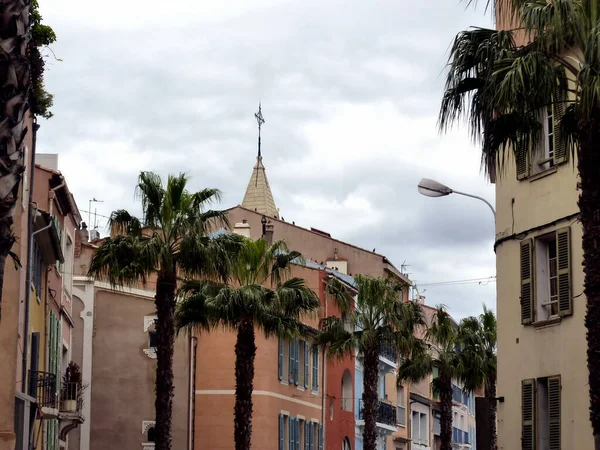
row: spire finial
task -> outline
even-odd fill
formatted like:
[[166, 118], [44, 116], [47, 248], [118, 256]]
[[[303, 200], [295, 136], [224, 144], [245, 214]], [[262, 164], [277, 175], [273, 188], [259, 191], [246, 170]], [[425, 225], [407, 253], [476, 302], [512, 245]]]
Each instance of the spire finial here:
[[265, 121], [262, 115], [261, 108], [261, 102], [259, 102], [259, 108], [257, 113], [255, 113], [255, 117], [257, 121], [258, 125], [258, 132], [259, 130], [258, 137], [258, 156], [260, 159], [261, 155], [261, 128]]

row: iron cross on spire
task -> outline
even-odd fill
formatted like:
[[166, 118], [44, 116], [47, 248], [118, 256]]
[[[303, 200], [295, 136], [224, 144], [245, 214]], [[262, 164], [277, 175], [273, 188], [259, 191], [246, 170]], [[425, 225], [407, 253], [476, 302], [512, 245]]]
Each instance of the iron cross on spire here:
[[257, 121], [258, 125], [259, 134], [258, 135], [258, 157], [261, 157], [261, 128], [265, 121], [262, 115], [261, 108], [261, 103], [259, 103], [259, 109], [257, 113], [255, 113], [255, 117]]

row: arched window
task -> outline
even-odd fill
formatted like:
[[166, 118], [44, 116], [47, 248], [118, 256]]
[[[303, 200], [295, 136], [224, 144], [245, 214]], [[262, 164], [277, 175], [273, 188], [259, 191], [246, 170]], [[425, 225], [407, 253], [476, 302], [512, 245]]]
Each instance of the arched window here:
[[347, 369], [343, 372], [342, 383], [342, 409], [346, 411], [353, 411], [353, 394], [352, 377], [349, 370]]
[[345, 437], [343, 443], [342, 450], [352, 450], [349, 438], [347, 437]]
[[147, 432], [147, 441], [150, 442], [155, 442], [155, 429], [154, 427], [150, 427]]

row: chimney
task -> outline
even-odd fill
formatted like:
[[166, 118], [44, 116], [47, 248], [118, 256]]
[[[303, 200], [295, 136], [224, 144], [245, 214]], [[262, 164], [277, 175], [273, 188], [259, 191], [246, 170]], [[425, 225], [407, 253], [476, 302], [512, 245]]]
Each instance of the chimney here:
[[76, 230], [75, 237], [74, 258], [77, 259], [81, 256], [81, 250], [82, 242], [88, 242], [89, 236], [89, 231], [87, 230], [87, 226], [85, 222], [82, 222], [80, 227]]
[[236, 234], [249, 238], [251, 237], [250, 231], [250, 225], [248, 224], [246, 219], [243, 219], [242, 222], [239, 222], [235, 224], [233, 232]]
[[92, 242], [98, 239], [100, 239], [100, 234], [98, 230], [94, 229], [89, 232], [90, 240], [90, 242]]
[[273, 242], [273, 236], [274, 228], [271, 222], [267, 220], [265, 216], [263, 216], [261, 220], [262, 228], [262, 239], [264, 239], [270, 246]]

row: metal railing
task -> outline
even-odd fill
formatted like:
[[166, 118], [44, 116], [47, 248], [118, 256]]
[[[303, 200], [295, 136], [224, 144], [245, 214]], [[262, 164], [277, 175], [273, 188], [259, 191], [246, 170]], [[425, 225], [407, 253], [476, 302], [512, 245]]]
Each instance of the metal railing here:
[[39, 407], [58, 408], [57, 381], [56, 375], [51, 373], [38, 371], [29, 371], [29, 380], [30, 386], [35, 387], [36, 397]]
[[380, 352], [380, 356], [385, 358], [395, 363], [397, 362], [397, 351], [395, 347], [387, 343], [383, 342], [381, 345]]
[[[376, 418], [376, 422], [396, 427], [397, 423], [397, 412], [396, 407], [390, 404], [379, 401], [377, 407]], [[359, 402], [359, 420], [364, 420], [364, 409], [363, 402], [362, 398]]]

